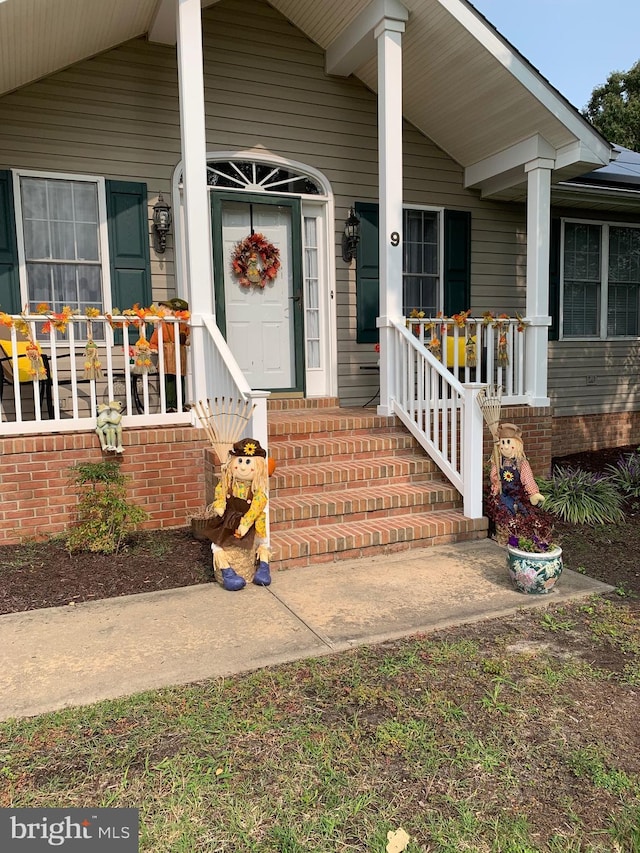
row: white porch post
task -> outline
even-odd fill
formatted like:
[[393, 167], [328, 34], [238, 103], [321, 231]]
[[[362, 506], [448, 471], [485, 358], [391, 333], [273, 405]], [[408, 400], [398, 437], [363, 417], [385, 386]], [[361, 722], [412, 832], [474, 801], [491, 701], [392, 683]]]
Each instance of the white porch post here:
[[378, 136], [380, 217], [379, 224], [379, 281], [380, 313], [377, 323], [380, 330], [380, 403], [377, 410], [380, 415], [392, 416], [395, 391], [393, 385], [394, 369], [389, 319], [398, 321], [403, 317], [402, 300], [402, 211], [403, 189], [402, 110], [402, 50], [401, 41], [405, 26], [403, 21], [384, 18], [373, 32], [377, 42], [378, 68]]
[[486, 386], [479, 383], [463, 384], [464, 393], [462, 465], [463, 487], [463, 512], [466, 517], [475, 519], [483, 516], [483, 417], [477, 399], [481, 389]]
[[177, 0], [177, 54], [184, 196], [185, 252], [188, 294], [192, 316], [192, 363], [199, 368], [193, 371], [193, 399], [206, 399], [204, 340], [205, 331], [201, 317], [213, 314], [213, 286], [212, 277], [209, 202], [207, 189], [205, 116], [201, 8], [200, 0]]
[[553, 160], [539, 158], [524, 165], [528, 181], [527, 204], [527, 264], [526, 287], [526, 316], [530, 323], [526, 331], [527, 337], [525, 372], [525, 390], [531, 406], [546, 406], [550, 404], [547, 392], [548, 356], [548, 328], [552, 322], [549, 316], [549, 273], [551, 172], [555, 164]]

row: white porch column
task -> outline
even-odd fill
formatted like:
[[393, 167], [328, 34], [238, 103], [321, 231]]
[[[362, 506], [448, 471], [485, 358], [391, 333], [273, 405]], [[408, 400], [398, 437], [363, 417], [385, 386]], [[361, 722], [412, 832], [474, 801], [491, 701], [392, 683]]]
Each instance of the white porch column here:
[[373, 32], [377, 43], [378, 69], [378, 143], [379, 171], [379, 274], [380, 315], [377, 321], [380, 332], [380, 403], [377, 410], [380, 415], [392, 416], [395, 391], [393, 386], [394, 368], [389, 319], [400, 321], [403, 315], [402, 302], [402, 211], [403, 189], [402, 110], [402, 50], [401, 41], [405, 26], [403, 21], [384, 18]]
[[486, 386], [480, 383], [463, 384], [464, 392], [462, 466], [463, 486], [463, 511], [465, 516], [474, 519], [482, 517], [483, 513], [483, 416], [477, 399], [481, 389]]
[[547, 393], [548, 355], [548, 328], [552, 322], [549, 316], [549, 272], [551, 172], [555, 164], [553, 160], [539, 158], [524, 165], [528, 180], [527, 202], [527, 264], [526, 287], [526, 316], [530, 323], [526, 331], [527, 339], [525, 371], [525, 390], [531, 406], [548, 406], [550, 402]]
[[[209, 203], [207, 188], [205, 115], [201, 10], [200, 0], [177, 0], [177, 55], [183, 172], [185, 255], [188, 295], [192, 317], [192, 331], [191, 340], [193, 365], [205, 364], [203, 315], [213, 314], [213, 285], [212, 276]], [[207, 399], [204, 370], [193, 370], [193, 399]], [[178, 206], [174, 199], [174, 210]]]

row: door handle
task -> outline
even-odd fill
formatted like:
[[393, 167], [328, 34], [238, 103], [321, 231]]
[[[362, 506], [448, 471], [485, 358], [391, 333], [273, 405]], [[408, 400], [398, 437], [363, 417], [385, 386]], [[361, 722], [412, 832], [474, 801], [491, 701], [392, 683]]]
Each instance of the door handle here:
[[288, 299], [297, 303], [299, 303], [301, 300], [301, 295], [297, 294], [299, 295], [291, 296], [289, 296]]

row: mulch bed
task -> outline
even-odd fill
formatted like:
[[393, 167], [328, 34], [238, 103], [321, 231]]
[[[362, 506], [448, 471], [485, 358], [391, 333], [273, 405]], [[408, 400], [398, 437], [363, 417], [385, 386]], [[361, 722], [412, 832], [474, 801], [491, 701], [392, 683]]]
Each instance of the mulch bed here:
[[213, 578], [210, 546], [193, 538], [190, 528], [136, 534], [121, 554], [111, 555], [88, 552], [69, 554], [61, 542], [53, 540], [0, 547], [0, 614], [73, 604], [88, 601], [175, 588], [210, 582]]
[[[60, 541], [29, 541], [22, 545], [0, 547], [0, 615], [10, 613], [206, 583], [213, 580], [211, 553], [208, 544], [194, 539], [189, 528], [135, 534], [122, 553], [112, 556], [88, 552], [69, 554]], [[565, 565], [618, 588], [618, 594], [640, 601], [640, 573], [637, 555], [640, 551], [640, 504], [627, 507], [626, 523], [615, 527], [576, 527], [559, 523], [556, 530], [565, 555]], [[634, 446], [578, 454], [554, 460], [554, 464], [603, 471], [608, 464], [615, 464], [621, 454], [636, 451]]]

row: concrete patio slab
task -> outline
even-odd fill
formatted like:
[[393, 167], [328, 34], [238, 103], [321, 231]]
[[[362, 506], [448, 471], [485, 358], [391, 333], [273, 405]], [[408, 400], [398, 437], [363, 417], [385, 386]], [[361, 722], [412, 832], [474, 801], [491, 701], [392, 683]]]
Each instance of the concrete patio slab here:
[[488, 539], [405, 552], [394, 555], [299, 569], [277, 575], [272, 593], [334, 649], [405, 636], [456, 624], [512, 613], [523, 607], [542, 607], [601, 591], [610, 591], [611, 587], [565, 568], [556, 589], [546, 595], [525, 595], [514, 590], [506, 571], [506, 550]]
[[565, 568], [556, 590], [549, 595], [529, 596], [514, 591], [507, 575], [504, 550], [491, 541], [483, 540], [274, 573], [270, 588], [252, 586], [231, 594], [214, 583], [0, 617], [0, 669], [1, 675], [0, 719], [33, 715], [157, 688], [222, 677], [285, 662], [516, 612], [522, 608], [542, 607], [613, 589]]

